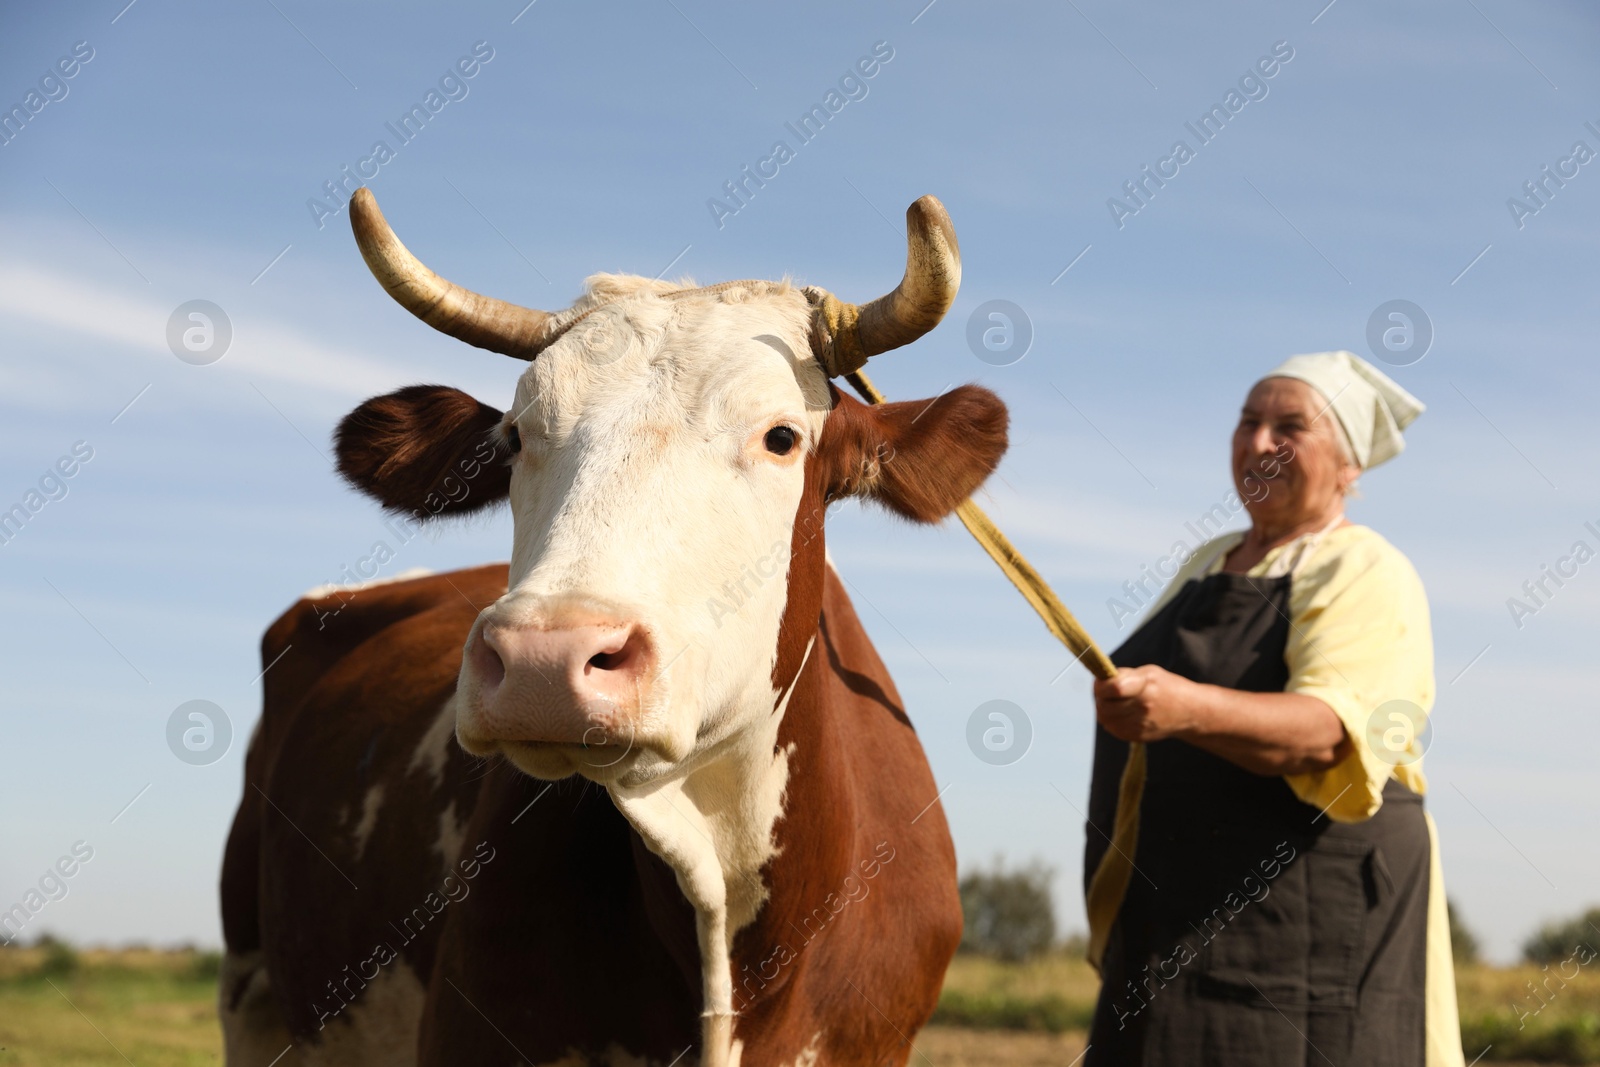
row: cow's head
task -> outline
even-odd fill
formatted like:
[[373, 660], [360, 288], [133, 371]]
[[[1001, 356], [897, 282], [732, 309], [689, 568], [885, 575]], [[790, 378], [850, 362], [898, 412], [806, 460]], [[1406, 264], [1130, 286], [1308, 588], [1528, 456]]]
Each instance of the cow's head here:
[[891, 294], [857, 308], [821, 290], [753, 280], [694, 289], [630, 276], [594, 275], [574, 306], [557, 314], [527, 309], [469, 292], [436, 276], [400, 245], [365, 188], [351, 200], [352, 223], [367, 264], [398, 302], [434, 327], [472, 344], [530, 361], [504, 414], [448, 386], [413, 386], [368, 401], [344, 419], [336, 433], [340, 468], [346, 479], [390, 509], [423, 517], [465, 514], [509, 498], [514, 526], [508, 593], [481, 613], [467, 640], [457, 698], [457, 737], [471, 753], [501, 753], [526, 772], [551, 779], [577, 774], [634, 787], [696, 763], [767, 719], [801, 667], [817, 627], [824, 573], [823, 518], [829, 502], [851, 496], [869, 499], [916, 523], [942, 520], [983, 482], [1005, 452], [1007, 413], [987, 390], [966, 385], [929, 400], [866, 406], [840, 393], [829, 379], [857, 371], [869, 356], [911, 342], [937, 324], [955, 297], [960, 270], [956, 238], [941, 204], [926, 196], [907, 211], [909, 250], [905, 278]]

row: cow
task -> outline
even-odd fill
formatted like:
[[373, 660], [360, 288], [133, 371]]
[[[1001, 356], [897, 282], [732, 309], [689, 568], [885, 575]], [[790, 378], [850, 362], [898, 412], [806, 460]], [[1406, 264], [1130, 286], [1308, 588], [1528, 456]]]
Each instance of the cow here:
[[901, 700], [825, 550], [828, 505], [856, 497], [915, 523], [938, 523], [984, 483], [1007, 448], [1007, 409], [991, 391], [967, 384], [922, 401], [863, 405], [832, 382], [933, 329], [953, 302], [960, 277], [959, 245], [942, 204], [925, 196], [908, 209], [906, 274], [895, 290], [861, 307], [789, 282], [740, 281], [702, 287], [624, 275], [593, 275], [571, 308], [551, 314], [476, 294], [433, 274], [398, 241], [366, 188], [349, 203], [357, 243], [375, 277], [402, 306], [447, 335], [528, 362], [505, 412], [445, 385], [414, 385], [363, 402], [335, 430], [337, 466], [345, 480], [407, 524], [446, 520], [508, 503], [514, 527], [509, 563], [311, 591], [272, 625], [263, 638], [264, 708], [245, 760], [245, 790], [225, 851], [220, 888], [226, 949], [218, 993], [229, 1065], [405, 1064], [650, 1065], [905, 1065], [962, 933], [953, 848], [930, 768]]

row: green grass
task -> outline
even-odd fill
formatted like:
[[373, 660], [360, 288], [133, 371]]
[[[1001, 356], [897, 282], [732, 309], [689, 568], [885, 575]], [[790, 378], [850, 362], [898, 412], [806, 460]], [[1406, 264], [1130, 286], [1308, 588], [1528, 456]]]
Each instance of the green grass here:
[[[1576, 978], [1564, 983], [1559, 979], [1560, 965], [1545, 969], [1529, 965], [1508, 968], [1468, 967], [1459, 970], [1457, 984], [1462, 1020], [1463, 1044], [1469, 1058], [1488, 1047], [1482, 1062], [1524, 1061], [1578, 1065], [1600, 1063], [1600, 961], [1580, 969], [1569, 964], [1567, 972], [1579, 971]], [[1539, 998], [1528, 989], [1530, 983], [1539, 989]]]
[[1097, 975], [1078, 955], [1061, 952], [1014, 965], [975, 955], [959, 955], [949, 970], [933, 1023], [984, 1029], [1039, 1031], [1057, 1033], [1086, 1029], [1091, 1021], [1099, 984]]
[[0, 1067], [124, 1066], [131, 1061], [141, 1067], [214, 1067], [221, 1062], [221, 1040], [215, 1005], [216, 956], [207, 952], [131, 950], [115, 952], [33, 948], [0, 950]]
[[[1582, 1065], [1600, 1064], [1600, 966], [1597, 962], [1563, 985], [1539, 967], [1461, 967], [1457, 977], [1464, 1047], [1469, 1061], [1483, 1051], [1482, 1062], [1525, 1062]], [[980, 1029], [1061, 1033], [1085, 1030], [1092, 1018], [1099, 980], [1079, 954], [1055, 954], [1019, 964], [1004, 964], [977, 956], [959, 955], [948, 972], [934, 1023]], [[1529, 981], [1544, 989], [1544, 1006], [1534, 1013], [1540, 1003], [1528, 990]]]
[[1093, 1018], [1093, 1003], [1071, 1002], [1054, 993], [1036, 997], [1021, 997], [1003, 994], [967, 993], [952, 989], [942, 995], [932, 1021], [936, 1024], [981, 1029], [995, 1029], [1062, 1033], [1087, 1030]]
[[[130, 1061], [140, 1067], [208, 1067], [221, 1063], [221, 1041], [215, 1006], [216, 954], [142, 949], [74, 951], [63, 947], [0, 950], [0, 1067], [122, 1067]], [[1457, 971], [1464, 1043], [1468, 1061], [1486, 1049], [1481, 1061], [1600, 1065], [1600, 965], [1592, 964], [1564, 986], [1539, 967], [1465, 967]], [[1015, 965], [963, 954], [951, 966], [934, 1022], [947, 1026], [1018, 1033], [1064, 1034], [1084, 1031], [1089, 1024], [1098, 988], [1097, 976], [1078, 955], [1061, 953]], [[1545, 989], [1543, 1006], [1529, 994], [1529, 981]]]
[[1488, 1049], [1481, 1062], [1524, 1061], [1542, 1063], [1583, 1065], [1600, 1063], [1600, 1014], [1590, 1012], [1576, 1017], [1519, 1027], [1519, 1020], [1512, 1015], [1491, 1012], [1462, 1020], [1463, 1047], [1473, 1050]]

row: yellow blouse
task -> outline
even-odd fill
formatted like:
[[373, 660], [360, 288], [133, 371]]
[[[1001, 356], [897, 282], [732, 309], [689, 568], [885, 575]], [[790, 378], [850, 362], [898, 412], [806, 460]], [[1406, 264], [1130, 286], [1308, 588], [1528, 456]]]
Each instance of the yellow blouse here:
[[[1284, 691], [1315, 697], [1331, 706], [1354, 744], [1345, 759], [1329, 770], [1285, 777], [1297, 796], [1339, 822], [1361, 822], [1379, 810], [1384, 782], [1392, 775], [1417, 794], [1426, 793], [1419, 742], [1435, 696], [1430, 614], [1422, 582], [1405, 556], [1369, 527], [1350, 525], [1274, 548], [1246, 573], [1253, 577], [1271, 577], [1294, 571], [1290, 594], [1291, 625], [1284, 657], [1291, 677]], [[1243, 540], [1244, 532], [1233, 532], [1204, 544], [1178, 573], [1150, 611], [1151, 616], [1190, 580], [1221, 572], [1226, 555]], [[1380, 716], [1373, 713], [1391, 701], [1406, 701]]]

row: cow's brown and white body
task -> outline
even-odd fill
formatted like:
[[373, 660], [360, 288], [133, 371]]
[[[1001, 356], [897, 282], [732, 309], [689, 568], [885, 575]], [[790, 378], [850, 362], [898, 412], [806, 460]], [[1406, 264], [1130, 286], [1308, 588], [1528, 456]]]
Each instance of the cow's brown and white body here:
[[[567, 313], [505, 325], [428, 273], [385, 283], [422, 318], [484, 347], [483, 331], [536, 354], [505, 414], [445, 387], [417, 386], [366, 402], [339, 429], [340, 470], [384, 505], [422, 515], [469, 511], [509, 498], [515, 525], [510, 565], [387, 583], [300, 602], [267, 632], [267, 698], [222, 876], [227, 958], [221, 995], [230, 1061], [354, 1064], [904, 1064], [961, 933], [954, 856], [930, 771], [895, 690], [826, 558], [823, 520], [830, 500], [861, 495], [919, 522], [941, 519], [989, 474], [1005, 447], [1005, 410], [990, 393], [964, 386], [931, 401], [868, 407], [842, 396], [829, 382], [842, 349], [859, 349], [855, 309], [776, 282], [693, 289], [602, 275]], [[860, 335], [905, 333], [881, 303], [860, 310]], [[381, 279], [385, 246], [370, 239], [362, 247]]]

